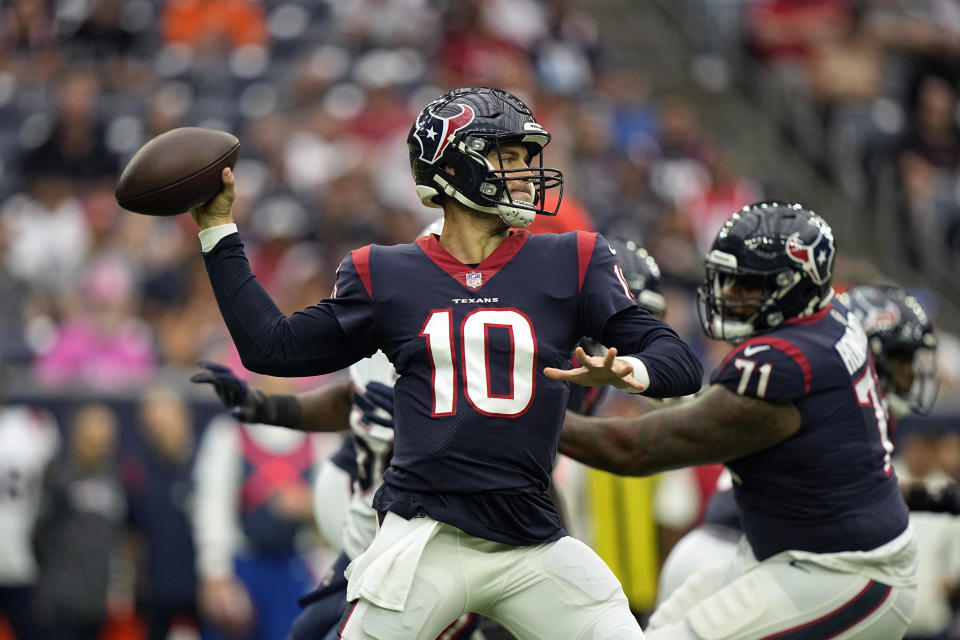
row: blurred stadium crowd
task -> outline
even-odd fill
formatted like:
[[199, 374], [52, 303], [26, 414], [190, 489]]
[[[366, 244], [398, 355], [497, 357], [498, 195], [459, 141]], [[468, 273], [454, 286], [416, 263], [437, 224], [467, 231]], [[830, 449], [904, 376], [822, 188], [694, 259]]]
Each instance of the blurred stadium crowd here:
[[[153, 136], [180, 125], [230, 130], [240, 138], [237, 216], [255, 272], [287, 314], [327, 296], [342, 255], [363, 244], [409, 242], [436, 213], [419, 205], [409, 173], [404, 141], [413, 118], [429, 99], [452, 87], [489, 84], [519, 92], [554, 137], [546, 161], [567, 176], [559, 218], [539, 221], [542, 230], [588, 228], [646, 245], [664, 272], [670, 323], [695, 346], [708, 368], [723, 354], [701, 336], [693, 299], [703, 255], [721, 222], [742, 205], [767, 197], [774, 178], [739, 174], [727, 149], [705, 130], [696, 110], [681, 94], [654, 92], [640, 74], [612, 63], [589, 1], [555, 0], [2, 0], [0, 9], [0, 389], [61, 410], [60, 397], [124, 398], [137, 406], [105, 405], [79, 413], [70, 424], [176, 423], [191, 419], [166, 395], [136, 414], [142, 391], [164, 381], [196, 399], [186, 382], [200, 359], [240, 366], [204, 274], [195, 227], [189, 217], [154, 218], [122, 212], [113, 198], [114, 180], [136, 149]], [[950, 0], [685, 0], [673, 6], [696, 36], [695, 76], [708, 91], [737, 87], [754, 95], [805, 157], [878, 221], [917, 268], [960, 267], [960, 130], [957, 126], [960, 67], [960, 5]], [[941, 326], [943, 406], [959, 408], [960, 342]], [[941, 442], [937, 472], [960, 481], [960, 443], [949, 434]], [[883, 266], [850, 262], [838, 274], [845, 284], [882, 277]], [[308, 381], [260, 381], [277, 389], [316, 385]], [[920, 292], [935, 313], [936, 295]], [[109, 450], [113, 436], [99, 436]]]
[[955, 272], [960, 254], [960, 202], [958, 195], [960, 159], [960, 131], [958, 127], [958, 81], [960, 77], [960, 5], [950, 0], [686, 0], [669, 9], [684, 23], [697, 51], [694, 72], [702, 86], [715, 91], [735, 83], [745, 88], [777, 121], [792, 144], [825, 175], [838, 184], [860, 210], [865, 234], [894, 236], [895, 242], [880, 243], [884, 249], [904, 254], [908, 261], [924, 271]]

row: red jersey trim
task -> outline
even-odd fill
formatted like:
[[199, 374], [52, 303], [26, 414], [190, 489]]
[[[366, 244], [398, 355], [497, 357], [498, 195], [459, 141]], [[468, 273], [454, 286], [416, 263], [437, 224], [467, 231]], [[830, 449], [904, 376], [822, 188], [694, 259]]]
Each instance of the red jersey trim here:
[[369, 262], [369, 258], [371, 246], [367, 245], [359, 249], [353, 250], [351, 253], [354, 265], [367, 291], [368, 295], [372, 298], [372, 286]]
[[596, 238], [597, 234], [592, 232], [577, 231], [578, 269], [578, 293], [581, 291], [587, 270], [589, 266], [593, 251], [596, 244]]
[[790, 318], [783, 323], [785, 324], [809, 324], [817, 322], [823, 319], [829, 311], [831, 307], [828, 305], [822, 309], [808, 316]]
[[[518, 253], [530, 236], [530, 232], [523, 230], [511, 232], [489, 256], [474, 268], [464, 264], [447, 252], [440, 243], [436, 235], [432, 234], [418, 238], [416, 243], [424, 254], [468, 291], [476, 291], [480, 289], [496, 275], [500, 269]], [[467, 285], [466, 275], [480, 273], [480, 284], [475, 287]]]

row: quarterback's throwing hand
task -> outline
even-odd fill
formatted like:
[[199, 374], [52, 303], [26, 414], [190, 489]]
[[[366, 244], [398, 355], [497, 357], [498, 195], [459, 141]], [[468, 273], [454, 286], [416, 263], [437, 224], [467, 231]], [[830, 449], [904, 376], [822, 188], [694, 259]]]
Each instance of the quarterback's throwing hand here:
[[201, 229], [206, 229], [211, 227], [234, 222], [231, 211], [235, 195], [235, 179], [231, 169], [227, 167], [222, 170], [221, 177], [223, 187], [219, 193], [211, 200], [190, 210], [191, 215]]
[[585, 386], [598, 386], [611, 385], [621, 389], [628, 390], [643, 391], [645, 387], [633, 379], [633, 367], [629, 362], [616, 358], [616, 348], [610, 348], [604, 356], [589, 356], [582, 347], [578, 346], [574, 352], [580, 363], [579, 367], [567, 370], [548, 367], [544, 368], [544, 375], [549, 378], [579, 384]]

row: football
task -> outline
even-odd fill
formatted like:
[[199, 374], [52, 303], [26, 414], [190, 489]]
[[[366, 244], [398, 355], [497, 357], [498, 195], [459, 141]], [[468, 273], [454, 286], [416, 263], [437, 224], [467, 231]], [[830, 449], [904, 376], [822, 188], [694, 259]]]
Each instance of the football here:
[[233, 168], [239, 153], [239, 139], [228, 132], [208, 128], [184, 127], [168, 131], [155, 137], [142, 146], [127, 164], [118, 181], [115, 192], [117, 202], [122, 208], [137, 213], [156, 216], [178, 215], [213, 198], [222, 188], [221, 173], [225, 167]]

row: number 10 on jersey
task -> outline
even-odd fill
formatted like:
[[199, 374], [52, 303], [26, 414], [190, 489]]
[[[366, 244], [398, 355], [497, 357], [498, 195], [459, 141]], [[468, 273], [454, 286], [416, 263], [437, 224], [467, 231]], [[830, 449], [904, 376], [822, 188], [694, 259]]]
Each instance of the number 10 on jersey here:
[[[432, 310], [419, 335], [426, 337], [432, 372], [432, 416], [453, 415], [456, 411], [458, 377], [462, 381], [466, 398], [473, 408], [482, 414], [499, 417], [512, 417], [524, 413], [532, 401], [535, 385], [536, 342], [532, 324], [525, 315], [514, 309], [488, 309], [473, 310], [465, 317], [455, 338], [452, 309]], [[506, 393], [493, 393], [492, 382], [495, 374], [504, 374], [491, 368], [489, 328], [502, 328], [509, 337], [509, 355], [506, 374], [508, 389]]]

